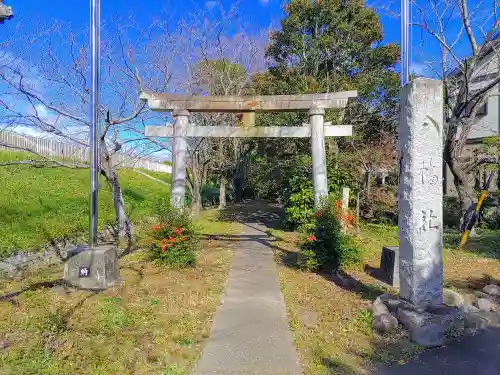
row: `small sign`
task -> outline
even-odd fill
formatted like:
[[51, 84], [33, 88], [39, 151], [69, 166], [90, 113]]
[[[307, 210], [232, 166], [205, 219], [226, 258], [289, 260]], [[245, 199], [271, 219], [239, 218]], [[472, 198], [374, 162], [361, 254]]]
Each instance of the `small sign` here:
[[90, 276], [90, 267], [80, 267], [79, 270], [79, 278], [85, 278]]

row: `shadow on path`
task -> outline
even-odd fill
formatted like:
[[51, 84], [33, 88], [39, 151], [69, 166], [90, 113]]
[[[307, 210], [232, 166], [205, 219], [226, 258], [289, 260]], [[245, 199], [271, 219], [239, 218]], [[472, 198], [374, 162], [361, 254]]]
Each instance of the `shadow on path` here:
[[236, 221], [244, 224], [253, 223], [263, 225], [268, 228], [277, 229], [282, 229], [283, 209], [279, 204], [265, 201], [256, 200], [254, 201], [243, 201], [242, 203], [229, 206], [221, 211], [219, 220], [224, 221]]
[[465, 336], [451, 343], [447, 346], [426, 351], [406, 364], [380, 368], [374, 375], [487, 375], [498, 375], [500, 371], [500, 328], [491, 328], [473, 336]]

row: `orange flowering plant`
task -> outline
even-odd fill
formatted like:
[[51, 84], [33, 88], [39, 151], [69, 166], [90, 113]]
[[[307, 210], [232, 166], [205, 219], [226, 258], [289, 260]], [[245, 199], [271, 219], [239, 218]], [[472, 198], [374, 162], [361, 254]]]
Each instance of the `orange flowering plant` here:
[[153, 240], [153, 256], [160, 263], [176, 267], [187, 267], [196, 265], [196, 253], [199, 248], [199, 236], [196, 228], [190, 216], [189, 212], [172, 207], [168, 201], [164, 201], [157, 205], [157, 218], [159, 223], [152, 226], [151, 231], [151, 236]]
[[304, 236], [300, 249], [298, 261], [300, 268], [307, 271], [324, 271], [337, 270], [342, 267], [359, 261], [360, 257], [360, 249], [351, 237], [342, 234], [340, 223], [340, 219], [350, 220], [350, 216], [343, 214], [341, 208], [341, 202], [330, 197], [323, 202], [321, 209], [314, 214], [315, 220], [315, 226], [314, 235], [310, 232]]

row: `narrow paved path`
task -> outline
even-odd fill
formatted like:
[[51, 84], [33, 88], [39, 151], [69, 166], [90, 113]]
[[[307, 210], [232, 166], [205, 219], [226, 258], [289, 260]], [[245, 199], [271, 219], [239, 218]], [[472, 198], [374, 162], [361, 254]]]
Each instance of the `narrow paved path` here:
[[239, 244], [236, 248], [232, 266], [221, 305], [217, 310], [209, 338], [193, 375], [207, 375], [211, 374], [230, 375], [302, 375], [301, 369], [287, 321], [284, 302], [281, 292], [272, 250], [261, 239], [266, 237], [265, 231], [266, 227], [260, 224], [247, 222], [244, 226], [246, 231], [240, 236], [234, 236], [233, 240], [239, 240]]

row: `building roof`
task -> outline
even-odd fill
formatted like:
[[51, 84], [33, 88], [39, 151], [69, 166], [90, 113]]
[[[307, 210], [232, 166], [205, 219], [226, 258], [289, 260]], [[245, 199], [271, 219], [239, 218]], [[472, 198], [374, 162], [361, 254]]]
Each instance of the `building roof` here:
[[[480, 54], [478, 56], [478, 60], [482, 60], [496, 50], [498, 52], [500, 49], [500, 34], [497, 34], [486, 44], [479, 47]], [[462, 76], [462, 71], [458, 66], [449, 70], [446, 76], [450, 77], [457, 76]], [[486, 81], [491, 78], [491, 75], [487, 74], [486, 75], [477, 77], [472, 82], [477, 82]], [[465, 58], [464, 62], [468, 60]]]
[[2, 23], [6, 20], [8, 20], [12, 18], [13, 16], [13, 12], [11, 7], [3, 4], [3, 0], [0, 0], [0, 23]]

